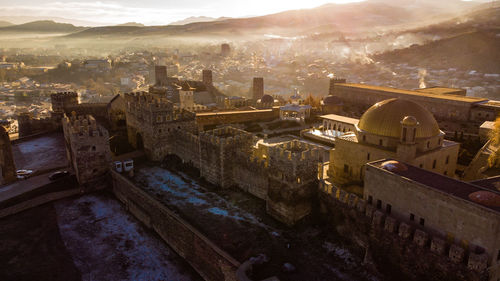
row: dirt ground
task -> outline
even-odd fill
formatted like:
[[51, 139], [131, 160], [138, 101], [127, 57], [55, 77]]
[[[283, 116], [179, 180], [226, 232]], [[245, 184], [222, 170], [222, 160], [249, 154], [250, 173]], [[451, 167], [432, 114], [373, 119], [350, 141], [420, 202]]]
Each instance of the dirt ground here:
[[0, 219], [0, 280], [10, 281], [33, 280], [57, 280], [64, 281], [81, 280], [81, 275], [74, 264], [71, 256], [66, 249], [64, 243], [61, 238], [57, 222], [57, 215], [54, 208], [50, 203], [6, 218]]
[[62, 133], [54, 133], [37, 137], [12, 145], [14, 160], [16, 169], [27, 169], [35, 171], [40, 170], [48, 170], [48, 169], [60, 167], [68, 165], [66, 157], [66, 151], [64, 141], [64, 137]]
[[15, 215], [0, 219], [0, 281], [34, 281], [49, 280], [53, 281], [94, 280], [148, 280], [202, 281], [201, 277], [179, 256], [154, 233], [146, 229], [108, 192], [100, 192], [77, 197], [72, 197], [31, 209]]

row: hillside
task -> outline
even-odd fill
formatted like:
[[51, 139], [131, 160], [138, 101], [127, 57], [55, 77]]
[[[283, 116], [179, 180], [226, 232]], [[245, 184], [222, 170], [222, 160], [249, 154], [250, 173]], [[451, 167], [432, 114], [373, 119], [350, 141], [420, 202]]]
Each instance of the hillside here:
[[438, 40], [419, 46], [415, 45], [408, 48], [392, 51], [375, 56], [376, 61], [380, 61], [396, 63], [407, 63], [418, 67], [440, 69], [456, 68], [464, 70], [475, 70], [484, 73], [500, 73], [500, 37], [496, 35], [500, 33], [500, 28], [495, 29], [476, 31], [466, 33], [449, 38]]
[[1, 21], [0, 19], [0, 27], [3, 27], [12, 26], [13, 24], [7, 21]]
[[219, 21], [223, 20], [230, 19], [229, 17], [223, 17], [217, 18], [201, 16], [195, 16], [193, 17], [189, 17], [185, 19], [169, 23], [169, 25], [184, 25], [192, 23], [205, 22]]
[[[93, 28], [71, 35], [72, 37], [117, 36], [140, 36], [153, 35], [170, 36], [209, 35], [248, 35], [257, 34], [261, 35], [265, 32], [281, 32], [282, 34], [295, 35], [305, 31], [314, 32], [315, 28], [320, 28], [321, 32], [326, 25], [332, 30], [339, 30], [352, 33], [367, 31], [374, 31], [378, 29], [387, 29], [396, 26], [400, 27], [410, 23], [421, 23], [423, 19], [444, 12], [445, 9], [436, 9], [429, 0], [413, 1], [411, 6], [403, 4], [410, 0], [405, 1], [401, 4], [397, 2], [372, 0], [363, 2], [346, 4], [328, 4], [312, 9], [294, 10], [258, 17], [230, 19], [207, 22], [199, 22], [182, 25], [176, 25], [145, 27], [137, 30], [126, 30], [107, 27], [101, 27]], [[460, 7], [465, 8], [476, 4], [465, 3]], [[462, 3], [462, 1], [452, 0], [445, 0], [445, 2]]]
[[57, 23], [53, 21], [46, 20], [44, 21], [36, 21], [23, 24], [9, 26], [0, 28], [0, 32], [20, 32], [43, 33], [71, 33], [81, 31], [87, 28], [83, 27], [77, 27], [71, 24], [61, 23]]
[[119, 24], [114, 26], [127, 26], [140, 27], [144, 27], [144, 24], [135, 22], [126, 22], [128, 23]]

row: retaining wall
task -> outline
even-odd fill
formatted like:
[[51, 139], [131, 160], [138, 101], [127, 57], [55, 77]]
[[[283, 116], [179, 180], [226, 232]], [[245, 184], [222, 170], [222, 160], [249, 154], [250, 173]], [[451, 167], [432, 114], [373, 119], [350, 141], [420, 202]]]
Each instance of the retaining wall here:
[[113, 191], [117, 198], [124, 204], [130, 212], [148, 227], [156, 231], [169, 246], [171, 247], [182, 257], [202, 276], [204, 280], [213, 281], [225, 280], [230, 281], [237, 280], [236, 273], [240, 263], [214, 244], [210, 240], [181, 218], [165, 206], [134, 185], [133, 183], [119, 173], [112, 171], [113, 185]]

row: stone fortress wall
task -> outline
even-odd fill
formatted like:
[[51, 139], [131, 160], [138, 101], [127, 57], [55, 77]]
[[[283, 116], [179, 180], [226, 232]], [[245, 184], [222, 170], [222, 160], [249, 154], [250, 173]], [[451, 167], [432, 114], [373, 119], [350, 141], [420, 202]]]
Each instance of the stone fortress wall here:
[[236, 272], [240, 264], [227, 253], [214, 244], [206, 237], [172, 211], [149, 195], [117, 172], [112, 171], [113, 185], [113, 191], [116, 196], [126, 207], [130, 212], [149, 228], [153, 230], [171, 247], [182, 257], [201, 275], [204, 280], [213, 281], [237, 281]]
[[319, 196], [323, 211], [332, 214], [342, 213], [345, 220], [344, 230], [346, 235], [365, 248], [370, 255], [376, 260], [377, 264], [385, 264], [394, 268], [398, 268], [406, 274], [415, 278], [432, 278], [427, 280], [472, 280], [476, 281], [488, 280], [487, 266], [488, 256], [484, 253], [479, 254], [468, 250], [463, 245], [450, 242], [446, 238], [424, 229], [407, 221], [398, 219], [386, 213], [370, 203], [356, 195], [337, 188], [327, 181], [321, 181], [319, 187]]
[[108, 172], [111, 159], [111, 155], [109, 145], [109, 135], [107, 130], [101, 126], [97, 124], [96, 120], [90, 115], [86, 116], [78, 116], [74, 112], [71, 117], [66, 116], [62, 119], [62, 123], [67, 153], [67, 158], [76, 174], [78, 181], [81, 185], [91, 185], [98, 179], [103, 176]]
[[132, 146], [137, 149], [143, 149], [150, 160], [160, 161], [172, 151], [171, 143], [174, 143], [174, 132], [177, 130], [185, 130], [191, 133], [195, 131], [194, 113], [188, 111], [175, 108], [171, 102], [165, 99], [156, 98], [152, 95], [145, 93], [132, 93], [125, 94], [127, 129], [128, 139]]
[[209, 182], [222, 188], [235, 186], [267, 202], [267, 212], [277, 219], [287, 224], [292, 225], [311, 212], [311, 199], [317, 186], [317, 170], [321, 155], [317, 146], [296, 140], [268, 147], [261, 144], [256, 146], [258, 139], [248, 132], [227, 126], [218, 129], [202, 132], [198, 135], [180, 130], [176, 130], [172, 149], [172, 153], [178, 156], [184, 163], [188, 163], [199, 169], [201, 177]]
[[269, 184], [268, 197], [266, 201], [266, 210], [270, 215], [291, 226], [311, 212], [311, 202], [317, 188], [318, 165], [321, 161], [320, 149], [317, 146], [296, 140], [269, 147], [269, 155], [267, 156], [269, 164], [268, 174]]

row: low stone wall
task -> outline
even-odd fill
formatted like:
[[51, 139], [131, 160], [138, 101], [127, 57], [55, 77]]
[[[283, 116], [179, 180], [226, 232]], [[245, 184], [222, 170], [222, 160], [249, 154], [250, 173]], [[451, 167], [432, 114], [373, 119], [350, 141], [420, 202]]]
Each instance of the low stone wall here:
[[372, 255], [376, 265], [394, 271], [398, 268], [404, 275], [413, 280], [427, 280], [432, 281], [453, 280], [484, 281], [488, 280], [487, 263], [488, 258], [486, 253], [479, 254], [467, 251], [465, 247], [449, 242], [443, 237], [408, 222], [398, 220], [355, 195], [336, 188], [327, 182], [321, 181], [319, 187], [319, 197], [323, 210], [330, 214], [342, 214], [344, 218], [342, 228], [344, 228], [342, 232], [359, 244], [363, 244]]
[[206, 237], [185, 221], [179, 217], [164, 205], [157, 201], [135, 185], [125, 177], [112, 170], [113, 186], [113, 192], [120, 201], [123, 202], [129, 211], [148, 227], [156, 231], [169, 246], [170, 246], [192, 266], [205, 280], [214, 281], [225, 280], [229, 281], [236, 280], [236, 272], [240, 264], [228, 254], [219, 248]]
[[51, 192], [17, 204], [7, 208], [0, 210], [0, 218], [1, 218], [27, 210], [47, 203], [68, 197], [78, 194], [82, 192], [79, 188], [72, 189], [58, 192]]

